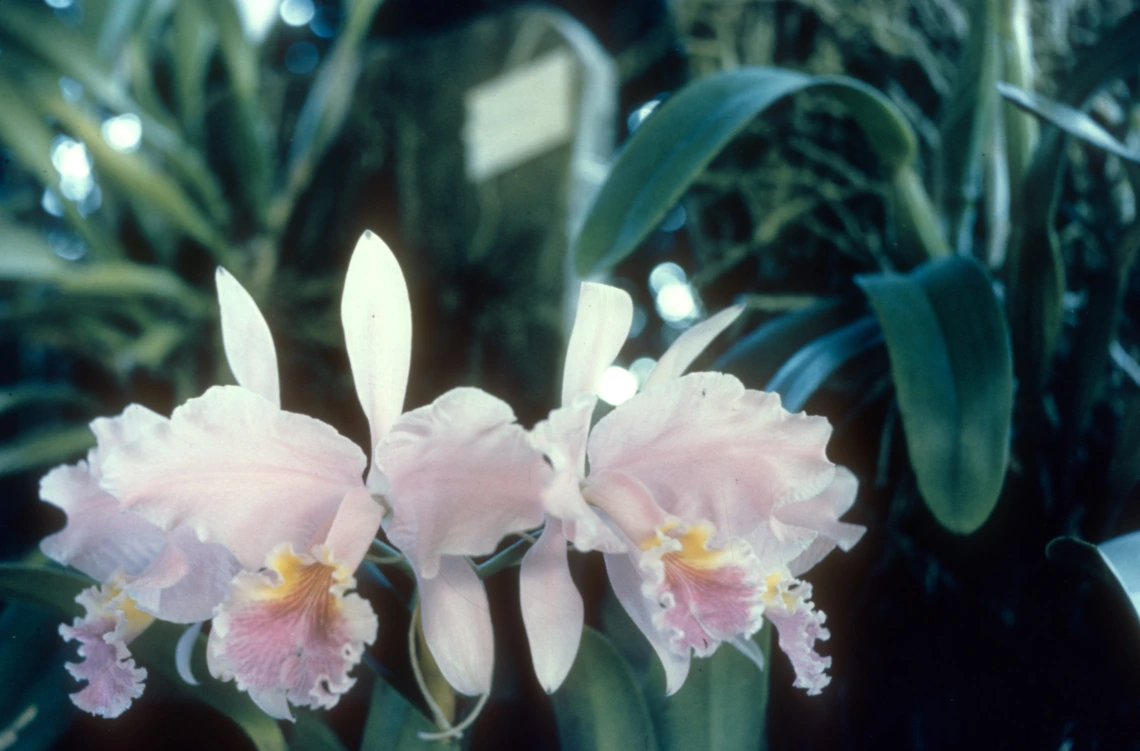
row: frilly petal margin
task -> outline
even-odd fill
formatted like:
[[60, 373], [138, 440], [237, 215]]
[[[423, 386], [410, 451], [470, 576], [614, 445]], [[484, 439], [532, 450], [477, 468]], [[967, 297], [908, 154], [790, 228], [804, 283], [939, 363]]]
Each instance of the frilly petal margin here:
[[827, 615], [816, 609], [810, 600], [812, 589], [809, 583], [792, 580], [786, 585], [782, 582], [771, 585], [767, 599], [768, 605], [765, 614], [777, 631], [779, 647], [788, 656], [796, 675], [793, 686], [807, 690], [808, 695], [819, 695], [832, 679], [826, 673], [832, 662], [832, 658], [819, 655], [815, 650], [815, 641], [825, 641], [830, 638], [830, 632], [823, 626]]
[[102, 486], [129, 508], [167, 531], [183, 523], [193, 528], [203, 542], [216, 542], [230, 549], [247, 570], [260, 567], [270, 551], [280, 543], [293, 543], [296, 549], [308, 549], [317, 531], [326, 529], [347, 491], [361, 485], [366, 459], [358, 447], [329, 425], [303, 415], [282, 411], [256, 393], [234, 386], [214, 387], [175, 410], [169, 422], [157, 425], [138, 440], [110, 451], [103, 465]]
[[545, 692], [552, 693], [563, 683], [573, 664], [580, 642], [584, 621], [584, 607], [582, 598], [571, 577], [566, 547], [567, 541], [559, 521], [550, 519], [538, 542], [529, 550], [522, 560], [519, 577], [521, 610], [536, 674]]
[[634, 623], [645, 636], [661, 661], [665, 674], [667, 695], [673, 694], [682, 687], [689, 673], [691, 662], [691, 654], [679, 654], [672, 649], [668, 639], [653, 623], [654, 612], [650, 609], [658, 607], [646, 598], [643, 593], [644, 580], [638, 568], [628, 554], [606, 554], [604, 558], [610, 582], [615, 595]]
[[610, 470], [636, 477], [663, 510], [682, 519], [712, 521], [719, 533], [746, 537], [745, 531], [766, 527], [775, 509], [819, 495], [832, 483], [836, 467], [826, 458], [825, 449], [832, 430], [826, 419], [786, 412], [776, 394], [747, 390], [736, 377], [719, 373], [692, 373], [641, 392], [599, 420], [587, 443], [592, 476]]
[[464, 558], [444, 555], [440, 560], [438, 574], [431, 578], [417, 575], [424, 638], [444, 678], [459, 692], [471, 696], [487, 694], [490, 690], [494, 661], [494, 640], [487, 596], [483, 583]]
[[87, 611], [84, 617], [75, 619], [71, 625], [62, 624], [58, 631], [65, 640], [78, 640], [81, 662], [66, 664], [68, 671], [76, 679], [87, 682], [87, 686], [70, 696], [74, 704], [86, 712], [107, 718], [118, 717], [129, 708], [133, 700], [141, 696], [147, 671], [136, 666], [126, 645], [153, 622], [153, 618], [138, 611], [128, 597], [113, 583], [84, 589], [75, 599]]
[[858, 479], [845, 467], [837, 466], [835, 478], [830, 486], [817, 496], [800, 503], [787, 506], [778, 510], [776, 516], [784, 524], [814, 531], [818, 534], [809, 547], [787, 565], [793, 576], [798, 576], [812, 568], [837, 547], [846, 552], [852, 549], [867, 530], [862, 526], [838, 520], [854, 503], [858, 489]]
[[347, 673], [360, 661], [365, 645], [373, 643], [379, 624], [369, 603], [355, 594], [344, 594], [356, 584], [348, 569], [332, 560], [325, 546], [314, 547], [315, 556], [295, 553], [288, 543], [270, 552], [265, 570], [259, 572], [243, 571], [234, 578], [228, 599], [217, 609], [207, 647], [207, 662], [212, 675], [221, 680], [234, 680], [264, 712], [278, 719], [293, 720], [289, 705], [330, 708], [356, 683]]
[[539, 526], [542, 522], [541, 492], [551, 476], [549, 467], [527, 433], [516, 423], [510, 405], [478, 389], [461, 387], [443, 394], [433, 404], [405, 413], [377, 448], [374, 464], [390, 483], [385, 498], [393, 513], [386, 529], [389, 539], [403, 551], [422, 579], [433, 580], [440, 568], [440, 556], [491, 554], [503, 536]]

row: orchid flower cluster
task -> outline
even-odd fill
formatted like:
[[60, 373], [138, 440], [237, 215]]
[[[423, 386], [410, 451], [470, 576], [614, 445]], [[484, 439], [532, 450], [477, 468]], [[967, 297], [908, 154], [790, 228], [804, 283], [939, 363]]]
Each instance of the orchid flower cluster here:
[[683, 685], [693, 656], [708, 657], [725, 641], [763, 667], [763, 655], [751, 638], [768, 618], [795, 670], [795, 685], [815, 694], [827, 685], [829, 661], [814, 646], [829, 635], [811, 601], [811, 585], [798, 578], [837, 546], [847, 551], [864, 529], [838, 520], [856, 498], [856, 478], [825, 456], [830, 427], [825, 419], [784, 411], [777, 395], [747, 389], [730, 374], [684, 372], [691, 363], [742, 311], [729, 309], [686, 331], [663, 356], [639, 393], [592, 425], [601, 375], [616, 357], [631, 328], [632, 301], [624, 291], [603, 284], [583, 283], [566, 359], [560, 406], [529, 432], [518, 424], [509, 404], [476, 388], [455, 388], [426, 406], [403, 413], [411, 348], [411, 314], [405, 281], [393, 253], [370, 231], [358, 242], [347, 271], [341, 310], [351, 372], [371, 433], [366, 452], [322, 421], [281, 409], [276, 354], [268, 325], [249, 294], [222, 268], [217, 275], [224, 350], [238, 386], [215, 386], [164, 417], [138, 405], [90, 425], [98, 442], [83, 462], [53, 469], [41, 481], [41, 498], [67, 513], [67, 526], [41, 543], [44, 554], [97, 580], [76, 598], [87, 614], [60, 628], [63, 638], [78, 641], [81, 661], [67, 666], [86, 686], [71, 696], [78, 707], [97, 715], [117, 717], [142, 693], [146, 673], [130, 656], [130, 643], [156, 620], [190, 624], [212, 621], [206, 648], [210, 673], [232, 681], [274, 718], [292, 719], [291, 706], [332, 708], [355, 681], [349, 674], [377, 635], [378, 619], [369, 602], [353, 592], [355, 575], [380, 527], [415, 572], [424, 640], [443, 676], [457, 692], [475, 697], [490, 692], [494, 654], [488, 597], [470, 559], [494, 553], [506, 537], [542, 528], [520, 565], [522, 611], [537, 677], [548, 693], [559, 689], [574, 661], [583, 629], [583, 601], [570, 575], [567, 547], [603, 553], [614, 594], [660, 657], [671, 694]]

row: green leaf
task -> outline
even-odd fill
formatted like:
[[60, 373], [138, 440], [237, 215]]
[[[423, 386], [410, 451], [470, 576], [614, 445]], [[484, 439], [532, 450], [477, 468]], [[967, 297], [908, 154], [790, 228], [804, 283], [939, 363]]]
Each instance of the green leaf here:
[[75, 572], [24, 564], [0, 564], [0, 599], [13, 599], [33, 604], [53, 611], [66, 618], [71, 618], [81, 614], [82, 609], [74, 600], [80, 591], [92, 585], [91, 579]]
[[[1029, 408], [1024, 434], [1032, 439], [1042, 418], [1043, 390], [1048, 378], [1062, 325], [1065, 270], [1054, 219], [1059, 201], [1066, 161], [1067, 134], [1055, 127], [1043, 128], [1033, 159], [1022, 183], [1020, 206], [1016, 209], [1024, 219], [1014, 223], [1009, 245], [1006, 278], [1007, 296], [1020, 401]], [[1078, 110], [1107, 81], [1135, 70], [1140, 54], [1136, 41], [1140, 36], [1140, 14], [1131, 14], [1074, 62], [1069, 79], [1056, 100]]]
[[1129, 148], [1121, 143], [1084, 112], [1031, 91], [1027, 91], [1009, 83], [997, 82], [997, 89], [1001, 96], [1023, 110], [1033, 114], [1059, 128], [1069, 134], [1128, 161], [1140, 164], [1140, 152]]
[[440, 748], [439, 743], [420, 739], [418, 732], [433, 733], [439, 731], [426, 717], [389, 684], [377, 676], [373, 688], [360, 751], [432, 751]]
[[[17, 161], [45, 186], [51, 188], [60, 196], [60, 177], [51, 160], [51, 144], [56, 134], [48, 127], [42, 114], [33, 108], [26, 93], [0, 70], [0, 143], [10, 148]], [[87, 243], [95, 256], [120, 256], [124, 253], [115, 240], [80, 215], [74, 202], [60, 199], [65, 218]], [[5, 253], [0, 253], [0, 266], [6, 265]], [[5, 51], [5, 56], [12, 56], [11, 52]]]
[[877, 314], [884, 333], [911, 460], [923, 499], [938, 521], [952, 532], [967, 534], [982, 526], [995, 506], [1003, 484], [1009, 450], [1013, 381], [1007, 327], [988, 276], [976, 261], [963, 257], [953, 257], [928, 263], [910, 275], [867, 275], [856, 278]]
[[[659, 691], [652, 693], [646, 691], [661, 751], [688, 751], [692, 749], [706, 749], [710, 751], [733, 751], [765, 748], [765, 741], [770, 669], [761, 670], [737, 650], [725, 643], [708, 659], [693, 659], [689, 675], [682, 689], [672, 696], [664, 696], [663, 672]], [[771, 627], [767, 624], [756, 636], [769, 665]]]
[[551, 697], [556, 717], [561, 746], [566, 751], [586, 750], [607, 751], [656, 751], [658, 744], [647, 706], [637, 683], [626, 662], [605, 636], [586, 626], [583, 632], [577, 658], [564, 684]]
[[294, 751], [347, 751], [335, 733], [322, 721], [317, 713], [298, 709], [295, 713], [296, 721], [289, 742], [289, 748]]
[[793, 412], [799, 412], [809, 399], [826, 381], [839, 368], [882, 342], [882, 333], [877, 321], [870, 315], [811, 342], [785, 363], [763, 389], [780, 394], [786, 410]]
[[21, 472], [38, 469], [80, 457], [84, 452], [95, 444], [95, 438], [86, 424], [48, 428], [43, 428], [31, 433], [24, 434], [6, 443], [0, 444], [0, 477]]
[[786, 361], [811, 342], [850, 323], [865, 311], [865, 304], [862, 299], [851, 297], [826, 299], [803, 309], [785, 314], [764, 324], [738, 340], [712, 365], [710, 369], [734, 374], [751, 388], [760, 388], [767, 384]]
[[596, 197], [573, 244], [577, 270], [584, 275], [608, 269], [627, 257], [655, 227], [717, 154], [757, 116], [786, 97], [809, 89], [830, 97], [846, 105], [890, 175], [906, 172], [915, 151], [915, 138], [909, 125], [888, 98], [865, 84], [843, 76], [816, 76], [774, 68], [742, 68], [713, 75], [690, 84], [664, 102], [636, 131], [619, 156], [607, 180]]
[[946, 103], [940, 129], [942, 147], [941, 152], [942, 184], [950, 237], [960, 253], [972, 251], [973, 220], [981, 190], [983, 159], [992, 134], [996, 107], [995, 85], [1001, 69], [1000, 45], [998, 35], [1002, 5], [1010, 0], [971, 0], [969, 7], [969, 33], [962, 61], [958, 67], [954, 90]]

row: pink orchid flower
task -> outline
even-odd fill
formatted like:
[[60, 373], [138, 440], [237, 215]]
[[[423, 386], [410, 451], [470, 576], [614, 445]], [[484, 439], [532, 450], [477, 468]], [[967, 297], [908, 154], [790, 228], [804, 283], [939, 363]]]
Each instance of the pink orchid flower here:
[[544, 461], [506, 404], [475, 388], [454, 389], [427, 406], [401, 415], [409, 370], [411, 339], [410, 303], [403, 275], [389, 247], [369, 231], [358, 242], [347, 272], [341, 308], [346, 344], [357, 393], [370, 427], [372, 464], [364, 481], [366, 455], [324, 422], [280, 409], [276, 354], [267, 325], [248, 293], [222, 269], [218, 275], [225, 351], [239, 386], [215, 387], [176, 410], [170, 420], [113, 453], [106, 462], [102, 484], [126, 507], [165, 530], [188, 525], [202, 541], [217, 542], [233, 552], [242, 567], [214, 618], [206, 656], [213, 675], [234, 680], [270, 715], [290, 719], [289, 705], [331, 707], [355, 682], [347, 676], [377, 632], [377, 620], [368, 603], [347, 590], [381, 522], [417, 573], [425, 639], [443, 674], [458, 690], [472, 694], [489, 692], [493, 663], [492, 632], [485, 590], [465, 556], [491, 553], [504, 535], [539, 525], [542, 515], [536, 498], [547, 475]]
[[230, 580], [240, 567], [232, 555], [221, 545], [202, 543], [189, 528], [180, 525], [167, 532], [132, 513], [120, 513], [118, 500], [100, 488], [105, 457], [116, 447], [128, 442], [166, 419], [138, 405], [131, 405], [118, 417], [96, 419], [90, 424], [98, 442], [83, 462], [56, 467], [41, 479], [40, 498], [61, 508], [68, 516], [65, 528], [41, 541], [41, 549], [50, 559], [74, 567], [101, 583], [82, 591], [76, 600], [87, 613], [59, 629], [64, 639], [79, 641], [80, 662], [67, 664], [70, 673], [88, 685], [71, 696], [74, 703], [86, 712], [110, 718], [120, 716], [142, 692], [147, 670], [136, 667], [127, 645], [157, 619], [188, 624], [208, 619], [227, 591]]
[[626, 340], [633, 311], [629, 296], [615, 288], [586, 282], [582, 288], [564, 370], [563, 405], [533, 431], [558, 473], [543, 498], [548, 518], [543, 536], [524, 560], [521, 574], [522, 610], [538, 678], [548, 692], [558, 688], [572, 664], [582, 629], [581, 599], [570, 578], [566, 560], [566, 539], [580, 549], [602, 549], [615, 595], [662, 660], [670, 695], [684, 685], [693, 655], [707, 657], [726, 641], [763, 667], [762, 653], [750, 638], [768, 617], [796, 671], [796, 685], [815, 695], [830, 681], [825, 672], [831, 661], [815, 653], [814, 642], [828, 638], [823, 615], [810, 603], [811, 586], [796, 578], [838, 546], [847, 551], [861, 538], [864, 528], [837, 520], [854, 502], [858, 483], [850, 472], [829, 462], [824, 451], [832, 429], [825, 419], [785, 411], [777, 394], [748, 390], [733, 376], [719, 373], [682, 374], [707, 345], [741, 313], [741, 307], [729, 309], [686, 331], [662, 357], [638, 394], [590, 427], [599, 379]]

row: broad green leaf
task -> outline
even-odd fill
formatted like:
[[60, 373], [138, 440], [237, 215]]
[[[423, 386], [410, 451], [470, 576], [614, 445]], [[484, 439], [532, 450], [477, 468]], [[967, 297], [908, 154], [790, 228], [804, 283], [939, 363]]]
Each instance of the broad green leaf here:
[[1080, 110], [1031, 91], [1027, 91], [1007, 82], [997, 82], [997, 89], [1001, 96], [1023, 110], [1037, 116], [1071, 135], [1128, 161], [1140, 164], [1140, 152], [1130, 148], [1121, 143], [1089, 116]]
[[371, 699], [362, 739], [361, 751], [431, 751], [441, 747], [438, 742], [421, 739], [418, 734], [439, 732], [436, 727], [395, 689], [377, 675], [373, 686]]
[[309, 711], [299, 710], [295, 712], [296, 721], [289, 739], [289, 748], [293, 751], [347, 751], [337, 736], [326, 723], [321, 720], [321, 714]]
[[992, 134], [996, 103], [995, 84], [999, 77], [1001, 62], [998, 33], [1002, 5], [1009, 0], [969, 0], [969, 33], [955, 82], [955, 88], [946, 102], [940, 126], [942, 182], [945, 212], [952, 244], [958, 248], [959, 253], [971, 253], [973, 249], [972, 230], [981, 188], [984, 155]]
[[40, 428], [34, 432], [21, 435], [5, 443], [0, 443], [0, 477], [21, 472], [43, 468], [66, 461], [74, 460], [81, 457], [85, 451], [94, 445], [95, 438], [86, 424]]
[[71, 680], [64, 667], [64, 656], [67, 651], [57, 631], [59, 616], [50, 610], [20, 602], [11, 602], [4, 606], [0, 618], [0, 677], [0, 747], [35, 751], [51, 749], [72, 723], [73, 711], [68, 694], [73, 688], [69, 685]]
[[827, 299], [803, 309], [785, 314], [766, 323], [738, 340], [710, 366], [712, 370], [732, 373], [742, 380], [748, 387], [758, 389], [766, 385], [788, 359], [809, 343], [852, 322], [866, 310], [862, 299], [852, 297]]
[[856, 280], [871, 301], [884, 333], [910, 457], [923, 498], [938, 521], [952, 532], [967, 534], [982, 526], [995, 506], [1003, 484], [1009, 450], [1013, 381], [1007, 327], [988, 276], [976, 261], [962, 256], [932, 261], [909, 275], [865, 275]]
[[[647, 697], [654, 722], [659, 746], [662, 751], [687, 751], [691, 749], [706, 749], [710, 751], [737, 751], [743, 749], [763, 749], [765, 744], [770, 669], [761, 670], [729, 644], [723, 644], [710, 658], [694, 659], [685, 685], [674, 696], [664, 696], [663, 690]], [[767, 661], [770, 655], [770, 626], [766, 626], [755, 638], [760, 642]]]
[[763, 389], [780, 394], [786, 410], [793, 412], [799, 412], [809, 399], [835, 371], [851, 360], [881, 343], [883, 338], [881, 328], [873, 316], [868, 316], [811, 342], [785, 363]]
[[915, 138], [909, 125], [888, 98], [865, 84], [843, 76], [816, 76], [775, 68], [742, 68], [713, 75], [688, 85], [664, 102], [635, 132], [619, 156], [590, 209], [573, 246], [577, 269], [584, 275], [608, 269], [629, 255], [656, 226], [718, 153], [756, 117], [786, 97], [809, 89], [846, 105], [890, 176], [907, 172], [915, 150]]
[[656, 751], [658, 745], [649, 712], [639, 687], [628, 665], [607, 638], [589, 627], [585, 627], [577, 658], [564, 684], [551, 696], [556, 718], [561, 746], [564, 751], [627, 751], [632, 748], [641, 751]]

